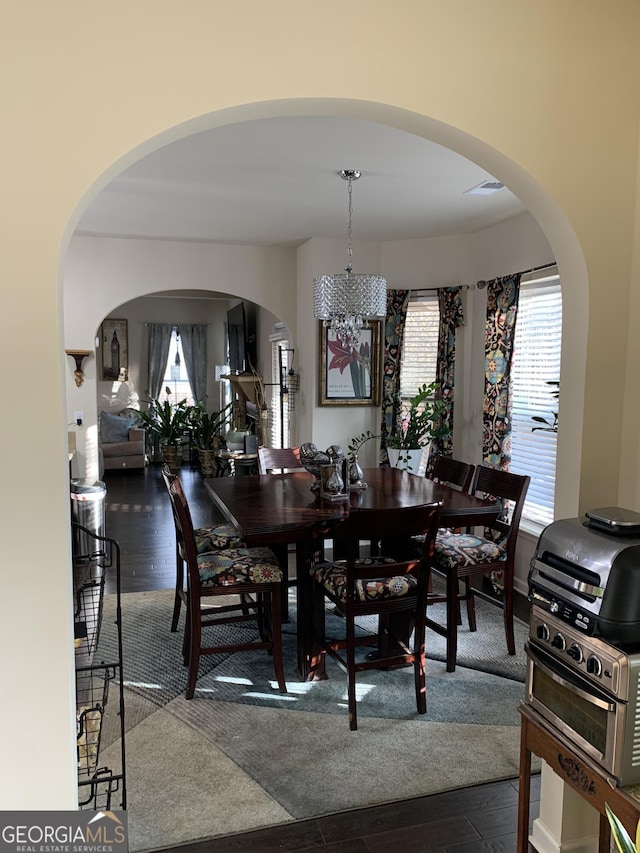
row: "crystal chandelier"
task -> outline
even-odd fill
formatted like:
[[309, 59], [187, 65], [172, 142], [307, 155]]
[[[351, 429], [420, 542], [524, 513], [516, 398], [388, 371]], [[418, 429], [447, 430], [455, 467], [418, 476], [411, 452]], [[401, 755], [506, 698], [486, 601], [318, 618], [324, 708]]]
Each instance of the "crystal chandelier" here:
[[361, 172], [357, 170], [343, 170], [338, 173], [348, 184], [348, 227], [347, 232], [348, 262], [344, 273], [314, 277], [313, 300], [314, 317], [320, 319], [335, 332], [337, 339], [345, 346], [350, 347], [358, 344], [360, 331], [368, 321], [386, 316], [386, 280], [382, 275], [358, 274], [352, 272], [352, 183], [360, 178]]

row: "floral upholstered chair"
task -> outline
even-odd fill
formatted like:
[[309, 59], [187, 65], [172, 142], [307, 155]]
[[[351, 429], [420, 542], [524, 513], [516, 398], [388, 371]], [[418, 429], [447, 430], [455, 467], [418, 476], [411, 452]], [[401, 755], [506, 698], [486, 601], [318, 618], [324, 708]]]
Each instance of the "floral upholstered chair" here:
[[[515, 553], [520, 520], [530, 477], [494, 469], [482, 465], [477, 467], [469, 491], [479, 497], [492, 498], [500, 504], [502, 511], [493, 524], [484, 528], [482, 536], [468, 532], [458, 532], [445, 529], [439, 531], [436, 540], [432, 568], [446, 577], [446, 595], [429, 595], [428, 604], [445, 600], [447, 605], [447, 622], [444, 626], [427, 617], [426, 625], [447, 639], [447, 672], [454, 672], [456, 663], [458, 619], [461, 601], [466, 601], [469, 629], [476, 632], [475, 596], [502, 607], [508, 652], [511, 656], [516, 654], [513, 624], [513, 606]], [[499, 572], [500, 580], [500, 596], [492, 595], [472, 584], [472, 577]]]
[[[245, 546], [244, 542], [233, 525], [229, 523], [222, 523], [215, 526], [198, 528], [194, 529], [195, 544], [198, 554], [230, 548], [241, 548]], [[180, 553], [179, 544], [176, 538], [176, 579], [173, 614], [172, 613], [171, 631], [176, 633], [178, 624], [182, 601], [186, 600], [184, 568], [184, 561]], [[162, 467], [162, 474], [165, 485], [169, 491], [170, 483], [174, 476], [166, 462]]]
[[[286, 693], [282, 654], [281, 627], [281, 590], [282, 572], [274, 554], [267, 548], [248, 548], [238, 547], [205, 551], [199, 554], [189, 507], [178, 476], [163, 467], [163, 476], [167, 483], [175, 524], [179, 554], [187, 569], [187, 582], [186, 601], [187, 613], [183, 651], [185, 664], [188, 668], [186, 699], [192, 699], [196, 687], [200, 657], [204, 655], [263, 649], [272, 654], [277, 684], [281, 693]], [[257, 624], [259, 635], [257, 639], [244, 641], [234, 633], [227, 638], [222, 632], [216, 632], [217, 645], [206, 645], [203, 641], [203, 629], [212, 626], [221, 626], [252, 621]], [[215, 597], [222, 597], [223, 601], [213, 603]], [[230, 597], [239, 596], [239, 601], [231, 601]]]
[[[429, 566], [442, 507], [440, 502], [383, 510], [351, 508], [348, 521], [337, 530], [334, 543], [346, 551], [346, 559], [320, 562], [311, 569], [313, 612], [313, 641], [311, 671], [322, 677], [324, 673], [325, 655], [329, 655], [338, 661], [347, 672], [349, 721], [351, 730], [357, 730], [356, 673], [371, 669], [383, 669], [399, 665], [413, 664], [417, 712], [426, 714], [424, 633]], [[363, 558], [359, 557], [359, 542], [371, 538], [373, 530], [384, 540], [395, 539], [403, 555], [385, 555]], [[327, 636], [325, 622], [325, 599], [330, 600], [344, 617], [345, 634], [339, 638]], [[364, 615], [377, 615], [385, 624], [385, 633], [360, 637], [355, 636], [355, 619]], [[409, 639], [394, 633], [394, 616], [406, 626], [411, 619], [415, 624], [413, 645], [409, 648]], [[377, 651], [363, 660], [356, 658], [356, 646], [377, 644]], [[411, 546], [411, 537], [422, 535], [421, 555], [413, 556]]]

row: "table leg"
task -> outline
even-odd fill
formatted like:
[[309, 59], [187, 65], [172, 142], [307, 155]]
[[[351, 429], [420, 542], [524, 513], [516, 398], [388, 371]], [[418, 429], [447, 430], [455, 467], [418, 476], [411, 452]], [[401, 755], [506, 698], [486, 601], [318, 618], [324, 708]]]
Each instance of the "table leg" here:
[[516, 847], [517, 853], [527, 853], [528, 849], [529, 809], [530, 795], [531, 753], [528, 747], [528, 720], [523, 716], [521, 723], [520, 757], [519, 774], [518, 818], [517, 833], [517, 843]]
[[297, 604], [297, 649], [298, 669], [303, 680], [309, 679], [313, 635], [312, 612], [313, 603], [312, 590], [313, 582], [309, 571], [321, 546], [315, 539], [296, 543]]

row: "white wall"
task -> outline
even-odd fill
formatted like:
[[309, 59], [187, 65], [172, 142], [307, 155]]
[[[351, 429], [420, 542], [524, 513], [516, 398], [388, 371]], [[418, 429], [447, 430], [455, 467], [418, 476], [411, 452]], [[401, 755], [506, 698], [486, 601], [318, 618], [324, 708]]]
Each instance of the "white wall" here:
[[[295, 330], [295, 251], [289, 248], [250, 247], [146, 240], [105, 239], [76, 236], [71, 242], [65, 276], [64, 322], [66, 347], [95, 350], [95, 336], [105, 316], [123, 316], [121, 306], [132, 312], [129, 347], [133, 357], [143, 366], [146, 361], [142, 323], [158, 319], [164, 322], [175, 322], [172, 317], [194, 322], [202, 322], [202, 306], [206, 317], [212, 317], [210, 364], [223, 363], [223, 333], [215, 334], [220, 322], [219, 311], [212, 301], [184, 301], [152, 298], [140, 304], [133, 302], [141, 297], [166, 291], [207, 291], [250, 300], [289, 320]], [[78, 457], [73, 474], [93, 480], [98, 476], [96, 383], [100, 368], [99, 357], [85, 360], [85, 383], [77, 389], [73, 380], [73, 362], [67, 359], [67, 422], [73, 430], [73, 412], [81, 410], [85, 411], [85, 425], [78, 433]], [[217, 388], [210, 386], [214, 401], [218, 399]], [[144, 394], [146, 388], [136, 387], [137, 394]], [[137, 376], [147, 374], [145, 366]]]

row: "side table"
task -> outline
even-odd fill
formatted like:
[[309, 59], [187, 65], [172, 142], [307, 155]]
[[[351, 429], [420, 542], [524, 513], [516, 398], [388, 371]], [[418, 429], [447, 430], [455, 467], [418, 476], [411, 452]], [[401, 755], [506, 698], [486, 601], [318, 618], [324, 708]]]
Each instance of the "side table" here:
[[532, 753], [544, 759], [554, 772], [594, 808], [600, 813], [598, 853], [610, 853], [610, 829], [605, 809], [607, 803], [634, 839], [640, 817], [640, 801], [630, 794], [630, 790], [613, 786], [611, 777], [594, 763], [579, 755], [529, 706], [522, 704], [519, 709], [521, 717], [521, 739], [520, 752], [517, 853], [528, 853], [529, 797]]

